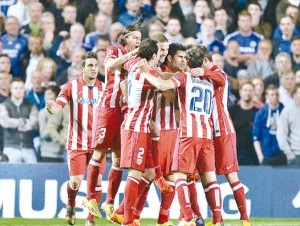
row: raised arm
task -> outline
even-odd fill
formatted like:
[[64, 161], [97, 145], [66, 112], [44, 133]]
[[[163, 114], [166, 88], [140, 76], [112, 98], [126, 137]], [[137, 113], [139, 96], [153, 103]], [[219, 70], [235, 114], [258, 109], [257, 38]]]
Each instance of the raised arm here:
[[191, 71], [190, 72], [193, 77], [199, 77], [203, 76], [212, 80], [217, 87], [220, 87], [225, 85], [226, 81], [226, 75], [221, 69], [215, 68], [214, 67], [211, 69], [205, 69], [200, 67], [198, 68], [191, 69]]
[[107, 69], [112, 71], [118, 69], [122, 67], [124, 63], [131, 59], [136, 55], [138, 54], [138, 49], [137, 49], [132, 50], [132, 51], [117, 58], [110, 58], [106, 60], [105, 64]]

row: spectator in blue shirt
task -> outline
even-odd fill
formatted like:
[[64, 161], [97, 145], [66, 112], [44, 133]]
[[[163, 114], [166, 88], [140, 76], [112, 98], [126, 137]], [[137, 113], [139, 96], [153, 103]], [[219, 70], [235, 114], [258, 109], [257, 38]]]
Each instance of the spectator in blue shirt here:
[[253, 32], [251, 22], [251, 15], [248, 11], [244, 10], [239, 13], [238, 20], [238, 31], [237, 31], [226, 36], [224, 40], [224, 45], [227, 46], [228, 42], [234, 40], [238, 42], [240, 46], [240, 50], [241, 54], [239, 58], [239, 61], [242, 65], [247, 66], [254, 58], [255, 60], [255, 55], [257, 51], [259, 42], [263, 39], [263, 36], [262, 36], [255, 32]]
[[0, 39], [2, 41], [3, 45], [3, 53], [7, 54], [10, 58], [11, 59], [12, 71], [12, 75], [15, 77], [19, 77], [21, 76], [21, 72], [20, 57], [23, 53], [25, 53], [28, 47], [27, 39], [22, 35], [19, 32], [19, 24], [18, 19], [14, 16], [8, 16], [5, 22], [5, 32], [6, 32]]
[[279, 118], [281, 112], [284, 107], [279, 101], [279, 93], [277, 87], [274, 85], [269, 85], [266, 90], [266, 102], [264, 106], [256, 113], [253, 125], [253, 129], [252, 131], [254, 146], [260, 165], [270, 165], [274, 166], [281, 165], [287, 165], [286, 155], [280, 150], [277, 140], [276, 135]]

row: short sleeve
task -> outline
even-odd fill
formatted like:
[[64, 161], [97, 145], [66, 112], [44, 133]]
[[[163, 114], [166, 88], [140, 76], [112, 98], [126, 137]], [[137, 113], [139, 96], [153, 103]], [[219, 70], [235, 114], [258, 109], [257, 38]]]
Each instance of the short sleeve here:
[[71, 94], [72, 86], [71, 82], [68, 82], [63, 88], [59, 94], [56, 100], [56, 103], [63, 107], [71, 100]]

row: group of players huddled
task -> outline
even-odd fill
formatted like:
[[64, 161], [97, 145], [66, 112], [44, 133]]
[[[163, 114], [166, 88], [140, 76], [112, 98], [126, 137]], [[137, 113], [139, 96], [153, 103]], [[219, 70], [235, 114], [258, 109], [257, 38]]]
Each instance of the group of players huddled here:
[[[221, 214], [222, 204], [221, 191], [215, 175], [225, 175], [232, 189], [240, 214], [240, 225], [247, 226], [251, 225], [247, 214], [244, 190], [237, 173], [239, 168], [237, 160], [235, 130], [227, 109], [228, 82], [226, 74], [213, 63], [211, 55], [203, 45], [197, 45], [185, 47], [178, 43], [169, 44], [167, 38], [162, 34], [157, 34], [151, 39], [142, 40], [139, 25], [129, 25], [119, 37], [119, 44], [108, 47], [105, 56], [105, 84], [98, 80], [98, 62], [96, 53], [87, 52], [82, 59], [82, 76], [66, 84], [56, 100], [47, 102], [47, 110], [52, 114], [59, 112], [66, 104], [70, 105], [70, 119], [67, 145], [70, 180], [67, 186], [68, 201], [66, 211], [66, 220], [69, 225], [75, 225], [75, 199], [87, 168], [87, 197], [83, 204], [89, 211], [85, 226], [95, 225], [94, 217], [101, 217], [98, 206], [102, 195], [101, 179], [106, 166], [105, 158], [107, 150], [112, 150], [112, 165], [108, 177], [109, 181], [106, 200], [100, 207], [106, 214], [107, 220], [127, 226], [140, 226], [140, 215], [145, 204], [150, 186], [154, 181], [161, 191], [161, 203], [156, 226], [169, 226], [174, 224], [167, 217], [176, 191], [181, 209], [178, 226], [195, 226], [205, 225], [197, 201], [196, 180], [201, 179], [213, 221], [206, 225], [225, 225]], [[114, 200], [119, 188], [124, 168], [128, 170], [128, 175], [124, 193], [124, 198], [118, 209], [114, 210]]]

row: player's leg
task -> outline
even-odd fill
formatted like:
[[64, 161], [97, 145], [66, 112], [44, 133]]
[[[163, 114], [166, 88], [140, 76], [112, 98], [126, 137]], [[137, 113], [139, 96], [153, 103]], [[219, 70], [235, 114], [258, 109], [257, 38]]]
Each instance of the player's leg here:
[[[238, 174], [237, 172], [233, 172], [226, 175], [225, 175], [232, 189], [234, 196], [236, 202], [241, 216], [240, 217], [241, 221], [246, 221], [250, 223], [250, 221], [247, 213], [247, 209], [246, 202], [245, 193], [243, 185], [239, 179]], [[246, 223], [245, 225], [247, 225]]]
[[98, 202], [100, 198], [102, 194], [101, 181], [102, 176], [103, 175], [99, 174], [101, 168], [101, 164], [105, 164], [104, 159], [106, 155], [104, 150], [97, 150], [95, 149], [91, 158], [88, 165], [87, 184], [87, 200], [84, 201], [84, 205], [89, 211], [93, 216], [101, 218], [101, 214], [98, 207]]
[[159, 214], [156, 226], [165, 225], [173, 225], [171, 221], [169, 221], [169, 210], [173, 201], [175, 194], [175, 186], [174, 179], [173, 175], [169, 175], [167, 176], [166, 177], [166, 182], [173, 188], [173, 192], [169, 193], [161, 193], [161, 201]]
[[213, 142], [212, 140], [204, 139], [205, 141], [202, 146], [198, 159], [199, 165], [197, 165], [198, 170], [201, 176], [203, 186], [208, 204], [212, 213], [212, 223], [214, 224], [223, 222], [222, 215], [221, 216], [222, 203], [221, 192], [220, 187], [217, 181], [215, 163], [215, 152]]
[[147, 168], [141, 177], [138, 190], [138, 198], [136, 201], [135, 205], [134, 216], [135, 220], [139, 221], [140, 219], [140, 215], [145, 205], [150, 187], [155, 177], [155, 170], [152, 165], [152, 168]]
[[[111, 215], [113, 214], [114, 210], [114, 200], [118, 191], [122, 178], [122, 170], [120, 167], [120, 159], [121, 153], [119, 145], [118, 144], [118, 148], [112, 151], [112, 164], [108, 177], [108, 184], [107, 197], [105, 202], [101, 204], [101, 209], [106, 213], [106, 217], [108, 221], [111, 221]], [[119, 135], [117, 139], [120, 139]], [[118, 143], [120, 142], [119, 140]]]
[[85, 151], [77, 150], [68, 150], [68, 163], [70, 179], [68, 183], [67, 184], [67, 190], [68, 200], [66, 209], [66, 213], [65, 217], [68, 224], [70, 225], [74, 225], [75, 223], [76, 217], [75, 212], [76, 202], [75, 202], [78, 191], [84, 177], [84, 175], [86, 171], [86, 160], [87, 156]]

